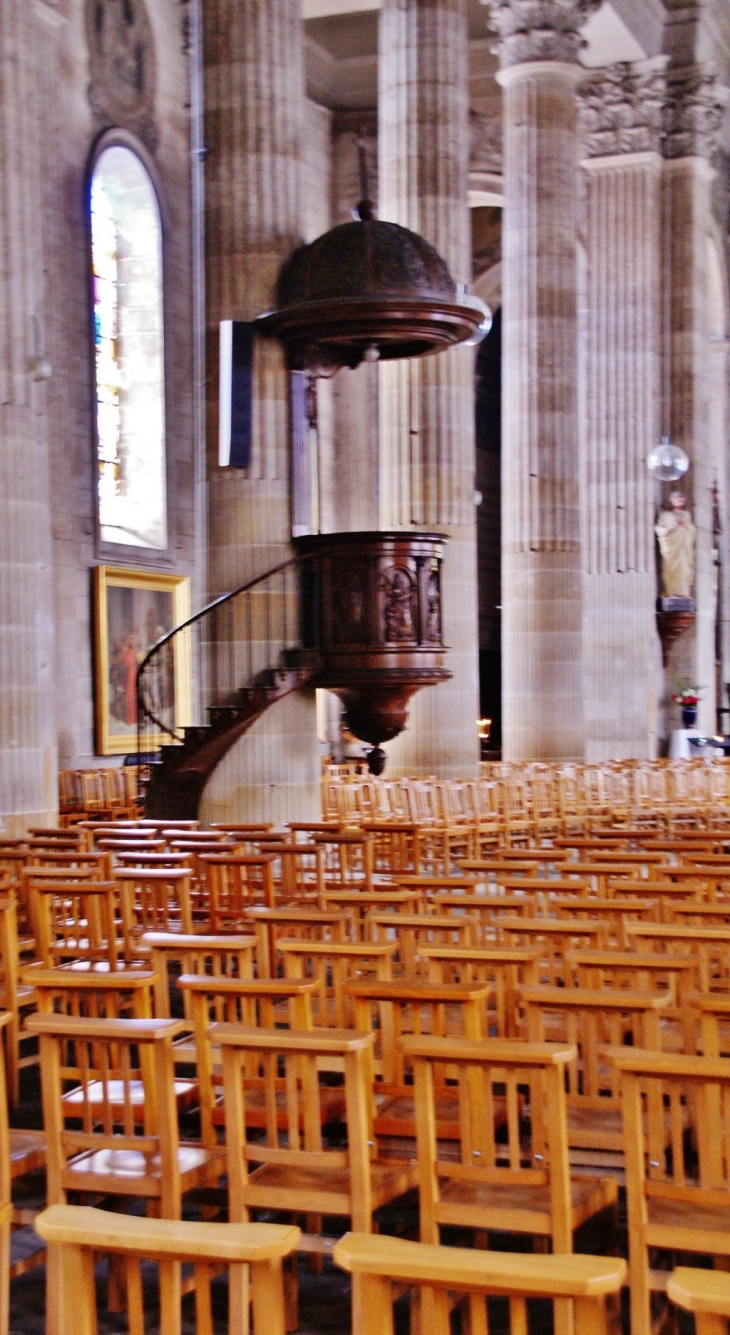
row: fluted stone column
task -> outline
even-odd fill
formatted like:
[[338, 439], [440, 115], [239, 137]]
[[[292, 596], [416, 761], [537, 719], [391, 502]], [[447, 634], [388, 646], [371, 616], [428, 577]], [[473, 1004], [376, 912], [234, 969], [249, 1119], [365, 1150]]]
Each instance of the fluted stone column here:
[[577, 378], [576, 253], [578, 163], [575, 89], [583, 73], [577, 62], [581, 27], [598, 0], [548, 0], [527, 6], [520, 0], [493, 0], [493, 17], [499, 34], [504, 133], [503, 288], [502, 574], [503, 750], [508, 759], [576, 760], [584, 755]]
[[[478, 714], [478, 627], [476, 558], [473, 351], [459, 347], [437, 356], [382, 365], [380, 375], [380, 528], [439, 530], [449, 534], [443, 573], [444, 641], [451, 647], [446, 663], [454, 675], [451, 682], [421, 691], [412, 704], [407, 732], [389, 746], [389, 772], [433, 772], [445, 777], [474, 774], [478, 761], [476, 722]], [[467, 202], [468, 134], [468, 59], [466, 0], [384, 0], [380, 21], [379, 93], [379, 216], [421, 233], [443, 255], [456, 282], [468, 282], [470, 275], [470, 234]]]
[[28, 366], [33, 350], [32, 316], [43, 317], [42, 199], [44, 150], [43, 99], [35, 93], [49, 69], [49, 45], [57, 40], [56, 21], [61, 18], [46, 5], [22, 0], [9, 0], [0, 7], [0, 254], [1, 258], [0, 343], [0, 822], [6, 835], [20, 835], [31, 824], [47, 824], [57, 816], [57, 750], [55, 726], [50, 497], [44, 387], [33, 383]]
[[[363, 362], [356, 370], [344, 368], [319, 386], [321, 527], [324, 532], [346, 532], [376, 530], [379, 526], [378, 499], [379, 452], [378, 411], [378, 366]], [[353, 209], [363, 195], [360, 167], [360, 145], [364, 149], [367, 172], [367, 194], [377, 204], [377, 143], [375, 117], [372, 112], [345, 111], [336, 113], [333, 125], [332, 160], [332, 226], [352, 221]], [[329, 452], [323, 453], [324, 434], [322, 426], [329, 427]]]
[[[668, 69], [668, 123], [665, 152], [666, 238], [670, 276], [669, 359], [671, 394], [671, 436], [688, 454], [692, 467], [679, 485], [686, 494], [696, 528], [695, 624], [674, 646], [665, 685], [669, 696], [678, 677], [704, 687], [698, 715], [698, 727], [712, 734], [715, 730], [715, 602], [713, 560], [713, 455], [710, 445], [710, 396], [714, 387], [710, 339], [709, 252], [714, 235], [712, 189], [715, 172], [711, 162], [718, 148], [717, 137], [728, 96], [714, 73], [695, 65]], [[674, 712], [668, 718], [667, 731], [680, 725]]]
[[[301, 167], [304, 108], [303, 44], [300, 0], [203, 0], [204, 27], [206, 167], [206, 258], [209, 499], [209, 572], [211, 597], [268, 571], [290, 555], [289, 388], [282, 350], [275, 341], [257, 341], [254, 370], [253, 441], [251, 467], [243, 471], [217, 467], [217, 366], [219, 321], [228, 318], [250, 320], [273, 307], [276, 281], [281, 265], [302, 236]], [[202, 812], [206, 820], [230, 816], [276, 820], [313, 817], [318, 807], [318, 760], [314, 701], [298, 692], [272, 708], [235, 747], [213, 775], [204, 796]]]
[[621, 64], [597, 72], [580, 88], [583, 164], [585, 175], [585, 416], [580, 479], [584, 578], [583, 641], [585, 688], [586, 761], [655, 755], [662, 673], [655, 615], [654, 486], [646, 465], [647, 454], [661, 438], [661, 320], [660, 316], [662, 160], [660, 154], [665, 95], [664, 58], [634, 65]]

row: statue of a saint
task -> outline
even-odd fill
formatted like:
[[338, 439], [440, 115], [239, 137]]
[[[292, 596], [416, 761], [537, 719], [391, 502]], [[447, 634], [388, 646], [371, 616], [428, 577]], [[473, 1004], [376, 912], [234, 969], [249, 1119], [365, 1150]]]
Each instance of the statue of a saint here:
[[662, 595], [668, 597], [690, 598], [695, 569], [695, 528], [690, 513], [686, 508], [686, 497], [680, 490], [670, 492], [669, 503], [671, 508], [660, 512], [655, 528], [661, 559]]

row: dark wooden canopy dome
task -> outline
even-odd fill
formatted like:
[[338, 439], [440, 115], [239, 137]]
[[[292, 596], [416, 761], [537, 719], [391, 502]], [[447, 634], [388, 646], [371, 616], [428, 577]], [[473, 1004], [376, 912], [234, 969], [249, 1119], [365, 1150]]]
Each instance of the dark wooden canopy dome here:
[[456, 286], [442, 257], [424, 238], [397, 224], [378, 220], [366, 214], [365, 218], [338, 226], [294, 252], [282, 268], [277, 289], [278, 310], [259, 319], [261, 331], [280, 338], [286, 344], [292, 368], [330, 370], [343, 366], [356, 367], [361, 361], [417, 356], [437, 351], [471, 337], [482, 318], [479, 312], [457, 302]]

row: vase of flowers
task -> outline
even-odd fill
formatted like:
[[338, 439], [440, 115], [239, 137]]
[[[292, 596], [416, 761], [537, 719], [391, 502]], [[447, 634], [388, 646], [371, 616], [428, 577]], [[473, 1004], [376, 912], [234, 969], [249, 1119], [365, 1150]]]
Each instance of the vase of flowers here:
[[684, 729], [691, 729], [695, 727], [697, 720], [697, 707], [703, 687], [689, 685], [679, 685], [676, 692], [671, 699], [680, 706]]

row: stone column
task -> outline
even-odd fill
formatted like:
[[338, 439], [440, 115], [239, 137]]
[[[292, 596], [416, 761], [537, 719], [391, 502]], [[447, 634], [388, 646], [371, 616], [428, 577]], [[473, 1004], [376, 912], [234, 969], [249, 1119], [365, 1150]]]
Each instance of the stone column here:
[[[382, 365], [380, 372], [380, 528], [426, 528], [449, 534], [443, 573], [444, 641], [451, 647], [445, 663], [454, 674], [452, 682], [420, 692], [411, 707], [408, 731], [389, 747], [389, 772], [434, 773], [447, 777], [474, 774], [478, 763], [478, 628], [476, 554], [473, 351], [457, 348], [437, 356]], [[443, 255], [457, 284], [470, 279], [470, 237], [467, 194], [469, 140], [466, 0], [384, 0], [380, 22], [379, 93], [379, 216], [421, 233]]]
[[[685, 478], [677, 485], [685, 492], [696, 528], [695, 624], [673, 647], [665, 691], [670, 696], [677, 677], [704, 687], [697, 727], [712, 734], [715, 730], [715, 628], [716, 610], [713, 563], [713, 454], [710, 437], [710, 400], [714, 385], [709, 262], [710, 247], [714, 240], [712, 185], [715, 175], [712, 165], [728, 95], [714, 74], [695, 64], [668, 69], [668, 126], [665, 144], [665, 237], [671, 281], [669, 323], [669, 381], [671, 388], [670, 423], [672, 441], [686, 451], [692, 464]], [[671, 713], [666, 731], [679, 725], [678, 715]]]
[[1, 267], [0, 334], [0, 822], [6, 835], [22, 834], [28, 825], [52, 823], [57, 817], [57, 751], [54, 698], [54, 648], [48, 442], [44, 385], [33, 383], [29, 363], [34, 350], [33, 316], [43, 330], [43, 230], [44, 100], [40, 92], [55, 42], [60, 16], [53, 6], [27, 0], [9, 0], [0, 7], [0, 242]]
[[581, 87], [583, 169], [585, 173], [585, 318], [582, 342], [585, 347], [585, 386], [580, 505], [583, 528], [583, 642], [585, 693], [586, 761], [656, 755], [657, 702], [661, 692], [661, 658], [655, 616], [657, 589], [654, 543], [654, 486], [646, 465], [647, 454], [661, 438], [661, 139], [665, 95], [664, 58], [635, 65], [620, 64], [598, 72]]
[[[320, 519], [322, 532], [346, 532], [375, 530], [379, 527], [378, 504], [378, 366], [363, 362], [355, 371], [345, 367], [319, 386], [321, 496]], [[332, 200], [332, 226], [351, 222], [353, 209], [363, 195], [359, 157], [362, 144], [367, 166], [367, 190], [369, 198], [377, 202], [377, 154], [376, 119], [374, 113], [346, 111], [336, 113], [333, 123]], [[325, 426], [329, 426], [329, 452], [324, 452]]]
[[[209, 572], [211, 596], [230, 589], [276, 566], [290, 555], [289, 382], [281, 347], [273, 341], [257, 341], [254, 369], [253, 440], [251, 467], [243, 471], [217, 467], [217, 391], [218, 325], [221, 319], [251, 320], [272, 307], [279, 268], [302, 236], [301, 166], [304, 107], [303, 41], [300, 0], [203, 0], [205, 138], [207, 149], [205, 190], [206, 244], [209, 520]], [[312, 818], [318, 808], [318, 758], [314, 701], [298, 692], [268, 711], [230, 752], [211, 779], [203, 799], [203, 819], [238, 816], [247, 820]]]
[[493, 0], [493, 16], [499, 34], [504, 131], [503, 304], [502, 562], [503, 748], [507, 759], [570, 760], [584, 755], [577, 381], [576, 254], [578, 165], [575, 88], [584, 72], [576, 62], [581, 40], [578, 29], [597, 6], [597, 0], [546, 0], [538, 5], [525, 5], [519, 0]]

